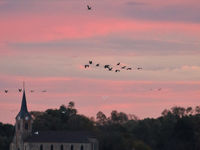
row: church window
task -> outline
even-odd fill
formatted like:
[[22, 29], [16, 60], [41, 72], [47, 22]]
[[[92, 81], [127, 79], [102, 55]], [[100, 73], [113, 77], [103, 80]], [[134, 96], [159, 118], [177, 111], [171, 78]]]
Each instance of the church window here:
[[53, 145], [51, 145], [51, 150], [53, 150]]
[[60, 150], [63, 150], [63, 145], [61, 145]]
[[84, 148], [82, 144], [81, 146], [81, 150], [84, 150]]
[[25, 129], [28, 130], [28, 123], [25, 123]]
[[26, 115], [25, 120], [28, 120], [30, 118], [27, 116]]
[[74, 146], [72, 144], [71, 146], [71, 150], [74, 150]]
[[40, 150], [43, 150], [43, 145], [40, 145]]

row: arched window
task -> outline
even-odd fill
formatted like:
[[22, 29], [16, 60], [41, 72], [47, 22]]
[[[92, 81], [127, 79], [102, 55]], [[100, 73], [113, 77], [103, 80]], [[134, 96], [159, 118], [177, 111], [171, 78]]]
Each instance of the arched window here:
[[63, 150], [63, 145], [61, 145], [60, 148], [60, 150]]
[[82, 146], [81, 144], [81, 149], [79, 150], [84, 150], [83, 144]]
[[53, 150], [53, 145], [51, 145], [51, 150]]
[[40, 150], [43, 150], [43, 145], [40, 145]]
[[25, 129], [28, 130], [28, 123], [25, 123]]
[[72, 144], [71, 146], [71, 150], [74, 150], [74, 146]]

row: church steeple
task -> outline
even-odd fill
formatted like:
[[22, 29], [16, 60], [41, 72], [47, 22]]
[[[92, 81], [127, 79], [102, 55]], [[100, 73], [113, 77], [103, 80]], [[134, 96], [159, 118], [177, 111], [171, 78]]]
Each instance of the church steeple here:
[[28, 111], [27, 106], [25, 90], [24, 83], [23, 84], [23, 94], [22, 98], [21, 107], [19, 112], [17, 116], [16, 117], [15, 131], [15, 135], [13, 141], [12, 145], [11, 143], [12, 150], [24, 150], [24, 140], [31, 135], [32, 131], [32, 118]]
[[16, 119], [25, 119], [25, 117], [31, 118], [31, 116], [28, 111], [27, 106], [26, 97], [25, 92], [25, 88], [23, 91], [23, 95], [21, 104], [21, 108], [20, 111], [16, 117]]

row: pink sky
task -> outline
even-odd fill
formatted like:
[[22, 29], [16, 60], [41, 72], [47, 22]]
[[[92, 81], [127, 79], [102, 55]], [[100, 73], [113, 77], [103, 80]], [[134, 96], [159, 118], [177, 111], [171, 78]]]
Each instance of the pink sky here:
[[[199, 0], [170, 0], [166, 1], [156, 0], [107, 0], [95, 1], [91, 0], [87, 1], [79, 0], [32, 0], [28, 1], [24, 0], [0, 0], [0, 122], [9, 123], [14, 123], [14, 119], [19, 110], [22, 95], [16, 91], [22, 85], [22, 81], [26, 81], [27, 98], [29, 110], [34, 110], [43, 111], [48, 108], [58, 108], [61, 104], [66, 104], [70, 101], [74, 101], [79, 112], [88, 116], [95, 116], [99, 109], [109, 115], [112, 110], [116, 110], [136, 115], [140, 118], [149, 117], [158, 117], [165, 108], [169, 108], [176, 105], [181, 106], [194, 106], [199, 105], [200, 95], [200, 17], [200, 4]], [[123, 71], [119, 73], [109, 72], [105, 71], [101, 66], [98, 70], [94, 65], [91, 69], [85, 70], [82, 66], [92, 59], [95, 63], [106, 64], [114, 64], [120, 62], [131, 67], [143, 67], [143, 71]], [[92, 10], [88, 11], [86, 5], [92, 5]], [[3, 93], [4, 89], [9, 89], [8, 94]], [[30, 93], [31, 88], [35, 90], [35, 93]], [[47, 93], [42, 93], [43, 88], [47, 90]], [[158, 91], [159, 87], [163, 90]]]

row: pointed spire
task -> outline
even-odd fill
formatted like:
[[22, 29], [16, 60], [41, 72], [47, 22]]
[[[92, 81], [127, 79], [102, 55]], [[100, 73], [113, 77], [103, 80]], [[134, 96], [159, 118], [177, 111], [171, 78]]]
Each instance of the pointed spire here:
[[21, 106], [21, 110], [19, 111], [24, 112], [28, 112], [27, 108], [26, 99], [25, 90], [23, 90], [23, 94]]
[[27, 106], [26, 100], [25, 89], [25, 84], [23, 81], [23, 95], [21, 104], [21, 108], [20, 111], [16, 117], [17, 118], [21, 117], [19, 118], [25, 118], [27, 116], [31, 118], [31, 116], [28, 111]]

